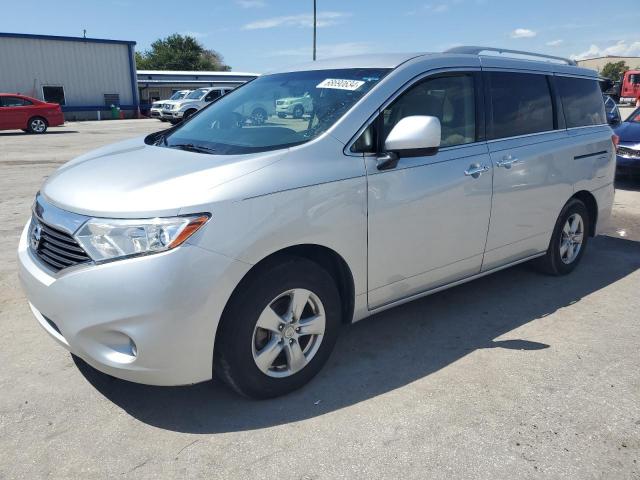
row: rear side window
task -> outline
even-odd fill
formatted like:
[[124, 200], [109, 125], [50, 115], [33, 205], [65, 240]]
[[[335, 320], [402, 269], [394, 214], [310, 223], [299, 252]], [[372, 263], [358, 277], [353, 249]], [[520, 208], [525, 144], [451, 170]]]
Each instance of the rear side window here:
[[488, 139], [496, 139], [549, 131], [554, 130], [554, 110], [548, 81], [545, 75], [505, 72], [489, 72], [486, 77], [489, 83], [492, 113], [489, 123]]
[[218, 90], [211, 90], [213, 91], [209, 92], [205, 98], [205, 101], [208, 102], [212, 101], [220, 97], [221, 96], [221, 92]]
[[0, 97], [0, 104], [5, 107], [28, 106], [33, 104], [29, 101], [25, 99], [18, 97], [12, 97], [6, 96], [4, 97]]
[[563, 107], [567, 128], [595, 125], [603, 124], [607, 124], [602, 94], [598, 82], [595, 80], [558, 76], [556, 80]]

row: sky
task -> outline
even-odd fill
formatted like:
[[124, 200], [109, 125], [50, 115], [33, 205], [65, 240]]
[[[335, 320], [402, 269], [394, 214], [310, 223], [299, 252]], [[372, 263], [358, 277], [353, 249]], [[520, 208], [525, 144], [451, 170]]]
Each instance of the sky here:
[[[606, 5], [592, 0], [433, 0], [318, 0], [318, 58], [367, 53], [441, 51], [457, 45], [481, 45], [539, 52], [575, 58], [609, 55], [640, 55], [640, 9], [637, 0], [617, 0]], [[86, 28], [88, 37], [134, 40], [138, 51], [147, 50], [153, 41], [173, 33], [189, 34], [197, 38], [205, 47], [218, 51], [235, 71], [261, 73], [310, 60], [312, 44], [312, 0], [192, 0], [179, 2], [163, 0], [60, 0], [54, 1], [0, 0], [2, 11], [23, 12], [4, 18], [0, 30], [5, 32], [80, 36]]]

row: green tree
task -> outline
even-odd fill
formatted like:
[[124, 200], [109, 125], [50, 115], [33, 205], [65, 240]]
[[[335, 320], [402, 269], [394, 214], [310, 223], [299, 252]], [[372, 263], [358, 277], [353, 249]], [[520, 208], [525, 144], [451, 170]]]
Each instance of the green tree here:
[[628, 68], [624, 61], [620, 61], [618, 62], [610, 62], [604, 65], [601, 72], [601, 75], [612, 80], [619, 80], [621, 75], [625, 72]]
[[224, 63], [222, 55], [213, 50], [205, 49], [203, 45], [194, 38], [188, 35], [173, 34], [163, 39], [159, 39], [152, 43], [151, 49], [142, 53], [136, 52], [136, 64], [139, 69], [160, 70], [218, 71], [228, 71], [232, 69]]

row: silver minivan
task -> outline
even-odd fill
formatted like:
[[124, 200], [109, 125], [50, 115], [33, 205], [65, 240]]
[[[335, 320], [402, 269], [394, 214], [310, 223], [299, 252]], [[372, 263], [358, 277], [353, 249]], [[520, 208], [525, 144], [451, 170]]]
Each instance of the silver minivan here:
[[[522, 262], [532, 261], [551, 275], [569, 275], [584, 256], [588, 240], [604, 228], [613, 206], [616, 137], [608, 125], [596, 72], [580, 68], [569, 60], [475, 47], [459, 47], [444, 53], [361, 56], [323, 61], [261, 76], [206, 107], [176, 128], [94, 150], [64, 165], [41, 186], [19, 244], [20, 276], [35, 318], [58, 343], [102, 372], [131, 381], [157, 385], [189, 384], [209, 380], [216, 374], [241, 394], [261, 398], [280, 395], [304, 385], [320, 370], [332, 351], [341, 327], [397, 305]], [[259, 124], [244, 113], [258, 99], [296, 97], [309, 93], [312, 107], [304, 116], [278, 116], [275, 111]]]

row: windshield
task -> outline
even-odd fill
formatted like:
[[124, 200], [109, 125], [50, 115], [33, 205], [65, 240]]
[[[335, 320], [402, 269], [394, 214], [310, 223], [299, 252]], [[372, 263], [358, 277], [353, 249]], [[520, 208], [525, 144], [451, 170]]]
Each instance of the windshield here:
[[283, 73], [263, 76], [224, 96], [163, 139], [167, 147], [196, 147], [217, 154], [240, 154], [284, 148], [303, 143], [316, 137], [328, 129], [387, 73], [387, 69], [340, 69]]
[[170, 98], [170, 100], [177, 100], [182, 98], [185, 96], [185, 92], [183, 92], [177, 91], [179, 92], [175, 92]]
[[207, 89], [201, 88], [202, 89], [197, 89], [193, 91], [184, 98], [188, 99], [198, 99], [204, 95], [207, 91]]

